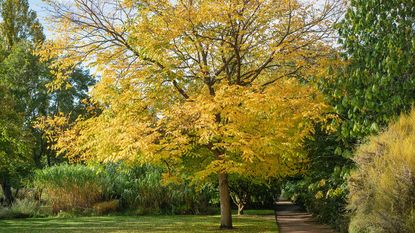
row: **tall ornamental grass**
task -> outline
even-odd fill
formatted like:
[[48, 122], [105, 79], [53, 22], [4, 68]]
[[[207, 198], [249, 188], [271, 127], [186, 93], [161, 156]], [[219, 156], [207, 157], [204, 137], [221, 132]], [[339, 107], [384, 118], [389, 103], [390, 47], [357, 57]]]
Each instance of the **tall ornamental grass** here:
[[88, 213], [88, 210], [94, 209], [97, 214], [104, 214], [120, 210], [125, 210], [132, 211], [139, 214], [152, 214], [197, 213], [206, 212], [212, 195], [215, 191], [214, 188], [207, 186], [198, 191], [192, 186], [185, 182], [181, 184], [167, 184], [163, 185], [162, 179], [163, 169], [156, 167], [147, 165], [143, 166], [128, 166], [123, 163], [110, 163], [103, 165], [95, 165], [91, 166], [79, 165], [69, 165], [65, 164], [43, 169], [36, 172], [34, 182], [36, 189], [42, 193], [42, 199], [47, 201], [52, 207], [53, 212], [57, 213], [61, 211], [74, 211], [78, 213]]
[[397, 122], [393, 124], [385, 131], [379, 135], [371, 138], [368, 143], [363, 145], [357, 150], [355, 159], [358, 169], [354, 172], [350, 178], [349, 183], [350, 192], [349, 197], [349, 208], [352, 212], [351, 223], [349, 227], [349, 232], [354, 233], [381, 233], [385, 232], [402, 233], [411, 233], [415, 232], [415, 110], [408, 115], [402, 116]]
[[34, 182], [36, 187], [41, 190], [45, 198], [49, 201], [52, 206], [53, 212], [65, 211], [70, 210], [91, 208], [94, 204], [102, 199], [104, 187], [103, 177], [101, 172], [97, 168], [81, 165], [69, 165], [65, 164], [36, 171]]

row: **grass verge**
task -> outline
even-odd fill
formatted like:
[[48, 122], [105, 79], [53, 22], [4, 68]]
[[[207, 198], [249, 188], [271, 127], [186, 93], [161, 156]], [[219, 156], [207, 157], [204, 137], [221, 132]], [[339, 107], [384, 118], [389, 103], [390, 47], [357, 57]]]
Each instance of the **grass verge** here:
[[233, 216], [233, 222], [235, 229], [229, 230], [219, 230], [219, 223], [220, 217], [216, 215], [191, 216], [189, 215], [183, 216], [179, 215], [173, 216], [116, 216], [94, 217], [56, 218], [36, 218], [24, 219], [0, 220], [0, 226], [1, 232], [8, 233], [23, 233], [28, 232], [32, 233], [79, 232], [85, 232], [89, 233], [98, 232], [102, 233], [106, 232], [123, 233], [146, 232], [156, 233], [165, 232], [190, 232], [207, 233], [218, 232], [241, 233], [255, 232], [262, 233], [273, 233], [277, 232], [277, 228], [274, 215], [255, 215], [249, 214], [242, 216]]

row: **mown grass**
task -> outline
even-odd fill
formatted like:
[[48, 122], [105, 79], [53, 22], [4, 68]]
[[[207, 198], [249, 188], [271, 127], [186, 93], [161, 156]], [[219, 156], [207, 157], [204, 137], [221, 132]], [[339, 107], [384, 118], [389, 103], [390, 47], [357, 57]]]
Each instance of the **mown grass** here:
[[219, 230], [219, 216], [215, 215], [192, 216], [188, 215], [184, 216], [179, 215], [173, 216], [116, 216], [94, 217], [58, 218], [38, 218], [24, 219], [0, 220], [0, 232], [9, 233], [43, 233], [68, 232], [72, 233], [77, 232], [81, 233], [85, 232], [89, 233], [98, 232], [102, 233], [107, 232], [121, 233], [148, 232], [154, 233], [167, 232], [190, 232], [211, 233], [215, 232], [238, 233], [258, 232], [259, 233], [273, 233], [278, 232], [275, 221], [275, 217], [270, 210], [271, 215], [267, 214], [256, 215], [251, 213], [243, 216], [234, 216], [233, 221], [235, 229], [229, 230]]

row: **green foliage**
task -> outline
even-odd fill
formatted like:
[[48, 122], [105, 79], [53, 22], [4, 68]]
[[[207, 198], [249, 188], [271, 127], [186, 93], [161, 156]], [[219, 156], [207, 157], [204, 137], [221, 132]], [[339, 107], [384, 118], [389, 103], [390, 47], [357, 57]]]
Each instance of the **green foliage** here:
[[185, 181], [180, 184], [174, 183], [163, 184], [162, 180], [163, 169], [152, 166], [128, 166], [123, 163], [110, 163], [103, 167], [105, 175], [105, 185], [106, 189], [104, 194], [106, 200], [116, 199], [120, 200], [121, 207], [135, 211], [140, 214], [151, 213], [198, 213], [205, 212], [213, 193], [215, 193], [214, 187], [208, 185], [202, 186], [198, 192], [196, 188]]
[[415, 187], [414, 183], [415, 179], [415, 110], [408, 115], [403, 115], [397, 122], [392, 124], [386, 131], [377, 136], [371, 137], [368, 143], [360, 146], [356, 152], [355, 160], [358, 168], [352, 175], [349, 180], [350, 193], [348, 206], [352, 211], [352, 218], [349, 230], [353, 233], [368, 232], [378, 233], [385, 232], [407, 233], [415, 231]]
[[[34, 45], [26, 41], [22, 41], [13, 45], [10, 49], [5, 52], [5, 56], [0, 59], [0, 83], [8, 87], [12, 96], [15, 101], [15, 110], [24, 116], [24, 122], [26, 127], [35, 138], [34, 157], [37, 166], [42, 168], [42, 163], [41, 158], [47, 156], [49, 160], [53, 157], [54, 152], [49, 150], [50, 145], [48, 145], [43, 136], [44, 132], [33, 127], [34, 121], [41, 117], [51, 115], [57, 115], [61, 113], [70, 115], [70, 121], [75, 120], [78, 116], [87, 112], [86, 105], [83, 101], [88, 98], [87, 92], [90, 85], [94, 84], [94, 78], [86, 71], [80, 69], [76, 69], [68, 80], [68, 85], [59, 90], [49, 91], [48, 86], [52, 79], [52, 75], [46, 63], [40, 62], [38, 57], [33, 54]], [[49, 165], [52, 162], [48, 161]]]
[[243, 214], [245, 207], [256, 208], [274, 208], [278, 197], [280, 193], [280, 182], [274, 179], [267, 180], [263, 179], [233, 174], [229, 176], [229, 186], [232, 200], [238, 208], [238, 214]]
[[339, 143], [336, 139], [336, 135], [322, 130], [320, 125], [317, 125], [313, 136], [304, 141], [304, 149], [307, 153], [309, 158], [308, 169], [303, 175], [294, 177], [288, 180], [283, 187], [283, 195], [289, 198], [295, 202], [304, 206], [307, 210], [315, 215], [319, 221], [329, 224], [341, 232], [346, 232], [348, 224], [345, 214], [346, 211], [344, 207], [346, 202], [345, 198], [347, 194], [347, 187], [346, 183], [352, 162], [348, 159], [334, 152]]
[[[352, 159], [356, 145], [365, 140], [368, 136], [379, 132], [402, 113], [408, 112], [414, 103], [415, 81], [415, 56], [415, 31], [413, 26], [415, 22], [414, 1], [394, 0], [383, 1], [371, 0], [352, 0], [350, 4], [344, 19], [339, 25], [339, 42], [342, 46], [344, 65], [335, 68], [332, 76], [322, 80], [320, 88], [325, 94], [329, 103], [334, 107], [334, 113], [339, 117], [332, 122], [338, 128], [334, 133], [316, 132], [313, 143], [306, 143], [306, 149], [311, 160], [309, 171], [305, 178], [297, 183], [292, 181], [292, 188], [296, 193], [301, 194], [298, 198], [302, 202], [322, 220], [336, 226], [347, 221], [347, 215], [344, 207], [346, 202], [347, 189], [345, 183], [348, 171], [354, 167]], [[327, 198], [328, 192], [337, 194], [336, 190], [341, 190], [341, 194], [334, 198]], [[325, 188], [318, 187], [321, 180], [326, 182]], [[339, 171], [345, 175], [338, 178]]]
[[36, 45], [43, 42], [45, 38], [35, 12], [29, 9], [28, 0], [0, 0], [0, 12], [1, 16], [0, 25], [0, 183], [3, 189], [6, 201], [8, 205], [15, 199], [10, 188], [20, 188], [25, 179], [29, 177], [35, 165], [39, 167], [43, 166], [42, 157], [48, 156], [47, 162], [51, 165], [51, 158], [54, 152], [50, 150], [42, 136], [43, 132], [33, 127], [33, 121], [39, 117], [60, 112], [71, 113], [75, 119], [81, 112], [85, 105], [81, 104], [82, 99], [87, 97], [86, 92], [93, 79], [88, 73], [81, 70], [74, 70], [69, 83], [65, 90], [49, 92], [47, 85], [53, 78], [46, 62], [41, 62], [33, 52]]
[[32, 43], [40, 43], [44, 41], [45, 37], [43, 33], [43, 27], [39, 22], [37, 18], [37, 14], [33, 11], [29, 9], [29, 5], [27, 0], [0, 0], [0, 10], [2, 21], [0, 24], [0, 32], [1, 36], [4, 40], [6, 45], [9, 49], [16, 43], [22, 41], [29, 41]]
[[27, 146], [28, 140], [27, 133], [23, 127], [23, 123], [22, 118], [14, 109], [14, 102], [8, 93], [8, 90], [4, 88], [4, 86], [0, 85], [0, 174], [6, 174], [10, 175], [18, 171], [20, 166], [24, 164], [28, 160], [27, 156], [29, 147]]
[[[53, 164], [54, 151], [50, 150], [50, 146], [43, 136], [44, 132], [33, 127], [34, 121], [40, 117], [62, 113], [71, 115], [71, 120], [75, 119], [81, 114], [86, 112], [86, 104], [82, 101], [88, 98], [87, 92], [90, 85], [94, 85], [94, 78], [87, 72], [80, 69], [75, 69], [70, 73], [67, 85], [59, 90], [49, 90], [48, 85], [52, 80], [52, 72], [48, 66], [50, 61], [40, 61], [39, 57], [34, 54], [35, 47], [43, 43], [45, 39], [43, 33], [43, 29], [38, 20], [35, 12], [29, 9], [29, 5], [27, 0], [0, 0], [0, 11], [1, 15], [0, 28], [0, 41], [2, 45], [0, 47], [0, 84], [6, 86], [15, 102], [15, 111], [22, 115], [26, 130], [31, 134], [34, 140], [31, 144], [33, 144], [33, 159], [37, 167], [42, 167], [45, 162], [49, 165]], [[47, 161], [41, 161], [46, 157]]]
[[11, 209], [1, 206], [0, 207], [0, 219], [7, 219], [14, 218], [13, 213], [9, 210]]
[[11, 186], [19, 187], [21, 179], [31, 169], [32, 162], [30, 155], [30, 139], [29, 134], [24, 127], [22, 117], [14, 110], [15, 104], [7, 89], [0, 83], [0, 183], [5, 200], [5, 205], [10, 205], [14, 198], [11, 192]]
[[48, 105], [48, 94], [46, 85], [51, 79], [45, 64], [40, 63], [38, 58], [33, 53], [33, 49], [34, 45], [26, 41], [22, 41], [15, 44], [6, 51], [6, 56], [0, 59], [0, 82], [8, 86], [16, 102], [16, 110], [24, 115], [26, 124], [30, 124], [39, 114], [46, 114]]
[[415, 99], [414, 93], [415, 89], [415, 59], [413, 55], [415, 51], [415, 32], [414, 28], [415, 20], [415, 1], [395, 0], [382, 1], [372, 0], [353, 0], [344, 19], [339, 28], [340, 42], [345, 50], [344, 57], [346, 66], [337, 73], [337, 78], [332, 79], [328, 82], [325, 90], [334, 106], [337, 113], [342, 120], [338, 133], [338, 137], [345, 146], [336, 152], [350, 158], [350, 150], [356, 142], [372, 133], [376, 133], [402, 112], [408, 112]]
[[329, 224], [334, 227], [340, 232], [347, 232], [348, 219], [344, 216], [345, 212], [344, 204], [346, 204], [345, 199], [348, 192], [345, 182], [348, 176], [348, 169], [343, 170], [338, 167], [336, 167], [333, 173], [325, 179], [316, 180], [316, 177], [309, 176], [301, 177], [301, 179], [288, 181], [284, 186], [283, 191], [283, 195], [290, 198], [294, 202], [302, 205], [320, 221]]
[[29, 199], [18, 199], [9, 207], [0, 207], [0, 219], [4, 219], [21, 218], [35, 217], [40, 215], [39, 203], [33, 200]]

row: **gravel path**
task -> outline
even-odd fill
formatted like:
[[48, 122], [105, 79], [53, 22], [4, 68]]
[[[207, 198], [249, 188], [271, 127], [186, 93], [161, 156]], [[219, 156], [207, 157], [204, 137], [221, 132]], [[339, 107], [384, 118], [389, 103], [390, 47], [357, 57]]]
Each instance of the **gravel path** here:
[[277, 222], [279, 226], [280, 233], [336, 233], [330, 227], [320, 224], [313, 219], [312, 215], [307, 213], [298, 206], [291, 203], [287, 201], [281, 201], [277, 203]]

